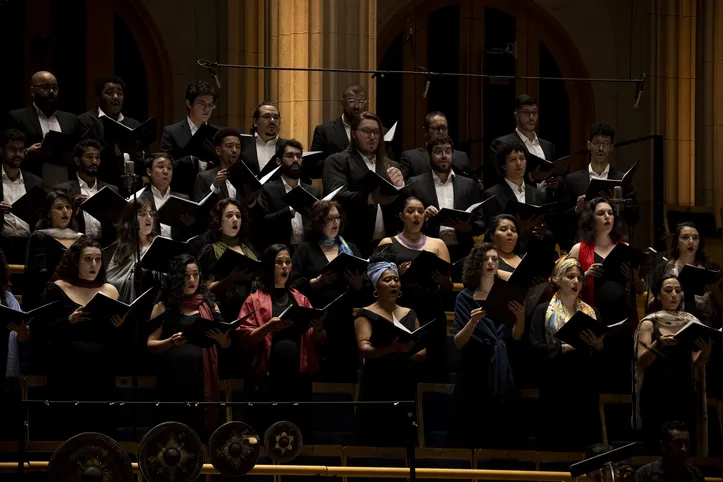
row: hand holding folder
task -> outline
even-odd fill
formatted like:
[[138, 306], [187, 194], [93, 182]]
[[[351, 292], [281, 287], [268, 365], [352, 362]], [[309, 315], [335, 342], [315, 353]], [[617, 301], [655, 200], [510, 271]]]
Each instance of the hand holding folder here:
[[215, 345], [220, 345], [218, 334], [226, 336], [237, 329], [240, 324], [256, 312], [252, 311], [244, 316], [230, 323], [218, 320], [210, 320], [197, 315], [189, 326], [182, 333], [182, 338], [189, 343], [202, 348], [210, 348]]

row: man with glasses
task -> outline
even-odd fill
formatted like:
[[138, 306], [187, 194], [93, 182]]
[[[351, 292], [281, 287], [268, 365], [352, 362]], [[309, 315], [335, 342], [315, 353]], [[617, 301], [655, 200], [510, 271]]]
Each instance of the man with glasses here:
[[[488, 161], [488, 166], [484, 171], [485, 177], [485, 184], [496, 184], [496, 178], [500, 170], [497, 151], [503, 143], [514, 140], [522, 141], [528, 153], [552, 162], [556, 159], [554, 143], [537, 137], [535, 130], [539, 117], [539, 111], [537, 101], [529, 95], [522, 94], [516, 98], [514, 116], [516, 123], [516, 127], [513, 133], [494, 139], [491, 144], [491, 152]], [[548, 182], [548, 188], [557, 190], [560, 180], [559, 178]]]
[[[402, 153], [400, 161], [401, 170], [405, 180], [415, 176], [426, 174], [431, 172], [430, 163], [427, 147], [423, 146], [418, 148], [405, 151]], [[435, 111], [430, 113], [425, 117], [423, 127], [426, 143], [434, 139], [448, 138], [449, 130], [447, 118], [442, 112]], [[458, 175], [467, 176], [472, 167], [468, 156], [464, 151], [454, 150], [452, 156], [452, 162], [451, 166]]]
[[[310, 151], [323, 151], [324, 158], [343, 151], [348, 148], [351, 137], [351, 122], [362, 112], [366, 111], [368, 103], [365, 89], [361, 85], [352, 84], [345, 88], [340, 101], [343, 113], [340, 117], [326, 122], [315, 127]], [[315, 179], [321, 178], [323, 167], [323, 162], [319, 162], [311, 172], [311, 177]]]
[[250, 143], [241, 154], [241, 158], [255, 175], [259, 176], [263, 176], [270, 172], [277, 167], [275, 162], [271, 162], [275, 156], [278, 143], [282, 140], [279, 136], [281, 122], [279, 109], [271, 101], [263, 101], [255, 110], [253, 114], [253, 126], [250, 131], [255, 138], [255, 142]]
[[10, 111], [4, 124], [4, 129], [14, 128], [24, 133], [27, 144], [27, 156], [23, 167], [34, 174], [43, 178], [47, 189], [58, 183], [69, 181], [71, 172], [67, 172], [70, 166], [41, 146], [43, 140], [50, 130], [76, 136], [80, 135], [80, 123], [77, 117], [71, 113], [57, 110], [57, 106], [59, 91], [58, 81], [52, 73], [45, 71], [38, 71], [31, 77], [30, 90], [32, 101], [32, 106], [25, 108]]
[[318, 189], [300, 181], [302, 166], [302, 158], [303, 146], [299, 141], [292, 139], [279, 142], [275, 156], [275, 164], [281, 166], [281, 178], [265, 183], [259, 193], [255, 218], [264, 229], [264, 234], [261, 242], [260, 251], [271, 245], [276, 243], [288, 245], [294, 249], [304, 241], [304, 231], [302, 214], [290, 207], [282, 198], [285, 194], [300, 186], [318, 199], [321, 195]]
[[160, 147], [161, 152], [169, 152], [176, 162], [172, 185], [173, 190], [186, 194], [191, 195], [196, 176], [200, 172], [213, 168], [213, 164], [193, 156], [185, 155], [184, 148], [201, 125], [207, 124], [216, 106], [217, 94], [215, 90], [208, 82], [200, 81], [188, 85], [185, 96], [185, 105], [187, 112], [186, 118], [174, 124], [164, 127]]

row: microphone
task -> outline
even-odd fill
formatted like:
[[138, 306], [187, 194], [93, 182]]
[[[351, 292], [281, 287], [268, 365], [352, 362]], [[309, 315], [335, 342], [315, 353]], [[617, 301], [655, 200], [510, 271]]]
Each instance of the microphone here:
[[207, 61], [208, 60], [198, 59], [197, 64], [203, 67], [210, 73], [212, 77], [215, 81], [218, 88], [221, 89], [221, 85], [220, 78], [217, 71], [215, 67], [218, 67], [218, 63]]
[[620, 186], [615, 186], [613, 191], [614, 195], [614, 201], [616, 202], [620, 202], [623, 200], [622, 195], [622, 187]]
[[644, 89], [645, 80], [646, 74], [642, 73], [635, 81], [636, 89], [634, 99], [634, 108], [637, 109], [639, 103]]
[[427, 99], [427, 95], [431, 84], [431, 79], [428, 77], [425, 83], [425, 88], [423, 94], [423, 98]]
[[134, 162], [130, 159], [130, 155], [127, 153], [123, 153], [124, 161], [124, 172], [125, 188], [129, 193], [133, 188], [135, 177], [135, 166]]

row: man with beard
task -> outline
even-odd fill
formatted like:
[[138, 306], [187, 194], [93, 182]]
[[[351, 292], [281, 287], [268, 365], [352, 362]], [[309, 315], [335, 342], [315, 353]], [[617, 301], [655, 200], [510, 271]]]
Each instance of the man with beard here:
[[452, 139], [447, 136], [434, 136], [427, 141], [426, 152], [429, 159], [429, 168], [427, 172], [411, 178], [407, 194], [417, 198], [424, 204], [426, 223], [424, 232], [429, 236], [441, 238], [447, 246], [452, 260], [456, 260], [466, 255], [471, 249], [474, 243], [473, 237], [483, 233], [485, 228], [484, 215], [481, 208], [469, 222], [458, 222], [442, 226], [434, 219], [440, 209], [446, 208], [451, 209], [466, 210], [470, 206], [481, 201], [480, 186], [473, 180], [456, 174], [452, 168], [454, 155]]
[[278, 108], [269, 101], [263, 101], [255, 110], [253, 114], [253, 126], [250, 133], [255, 137], [255, 142], [250, 143], [244, 150], [241, 155], [242, 159], [254, 174], [261, 177], [272, 171], [276, 166], [275, 162], [271, 162], [275, 155], [278, 143], [282, 140], [279, 136], [280, 126], [281, 120]]
[[3, 216], [3, 225], [0, 240], [0, 247], [5, 252], [8, 263], [13, 264], [24, 264], [27, 244], [32, 228], [28, 223], [19, 218], [12, 213], [12, 205], [34, 187], [42, 187], [43, 183], [42, 179], [20, 168], [25, 156], [26, 137], [22, 132], [16, 129], [10, 129], [0, 133], [0, 153], [2, 157], [2, 184], [0, 184], [0, 212]]
[[304, 232], [302, 214], [297, 212], [285, 203], [282, 197], [296, 187], [300, 186], [318, 199], [321, 197], [318, 189], [300, 181], [302, 169], [302, 158], [303, 146], [299, 141], [292, 139], [279, 142], [275, 156], [275, 163], [282, 166], [280, 179], [267, 182], [259, 192], [256, 218], [264, 227], [264, 238], [257, 247], [261, 250], [273, 244], [285, 244], [293, 249], [304, 241]]
[[80, 135], [80, 123], [77, 117], [71, 113], [57, 110], [57, 103], [59, 91], [57, 79], [52, 73], [45, 71], [39, 71], [32, 76], [30, 90], [33, 103], [31, 107], [9, 111], [4, 129], [14, 128], [24, 133], [28, 144], [26, 162], [23, 167], [34, 174], [43, 178], [47, 189], [58, 183], [65, 182], [70, 178], [69, 166], [51, 152], [41, 147], [41, 143], [49, 131], [55, 131], [76, 136]]
[[370, 169], [400, 189], [404, 186], [404, 180], [397, 164], [389, 160], [386, 155], [381, 121], [374, 113], [363, 112], [352, 121], [350, 129], [352, 141], [346, 151], [334, 154], [325, 160], [323, 172], [323, 185], [326, 192], [331, 192], [338, 188], [343, 187], [334, 198], [342, 204], [348, 219], [352, 221], [347, 225], [345, 239], [355, 244], [364, 256], [368, 257], [383, 238], [397, 235], [400, 206], [395, 204], [399, 195], [384, 195], [379, 188], [371, 192], [363, 181]]
[[[93, 139], [84, 139], [74, 147], [74, 161], [77, 167], [77, 179], [58, 185], [54, 188], [66, 192], [72, 197], [76, 211], [85, 200], [94, 195], [105, 186], [118, 193], [118, 187], [103, 182], [97, 179], [97, 175], [101, 161], [100, 153], [101, 149], [100, 143]], [[110, 219], [98, 220], [86, 212], [79, 210], [76, 215], [79, 231], [96, 240], [100, 240], [103, 246], [110, 244], [115, 238], [115, 228]]]
[[[414, 149], [403, 151], [400, 161], [401, 170], [405, 180], [413, 177], [422, 175], [430, 172], [430, 162], [427, 146]], [[427, 143], [433, 139], [440, 138], [449, 138], [448, 134], [449, 130], [447, 118], [442, 112], [436, 111], [430, 113], [425, 117], [423, 129]], [[457, 173], [465, 176], [471, 171], [471, 164], [468, 155], [462, 151], [454, 150], [452, 155], [451, 166]]]
[[214, 142], [219, 159], [220, 165], [212, 169], [199, 173], [196, 177], [193, 193], [193, 199], [197, 202], [201, 201], [210, 191], [214, 191], [217, 195], [218, 200], [229, 198], [233, 198], [244, 203], [244, 192], [238, 192], [236, 188], [230, 181], [231, 168], [238, 161], [241, 152], [242, 138], [240, 133], [236, 130], [232, 128], [222, 128], [215, 135]]
[[[352, 120], [367, 108], [368, 103], [365, 89], [361, 85], [352, 84], [345, 88], [340, 101], [343, 113], [340, 117], [326, 122], [315, 127], [310, 151], [322, 151], [325, 158], [347, 149], [351, 137], [350, 128]], [[308, 172], [311, 179], [320, 179], [323, 171], [323, 162], [319, 162]]]
[[102, 162], [99, 171], [98, 177], [108, 183], [118, 186], [123, 186], [124, 166], [123, 153], [128, 153], [137, 165], [135, 172], [139, 173], [143, 164], [144, 150], [135, 142], [110, 145], [105, 136], [105, 127], [102, 121], [102, 117], [106, 116], [132, 129], [142, 124], [136, 120], [122, 114], [126, 84], [121, 78], [113, 74], [108, 74], [99, 78], [95, 84], [95, 92], [97, 99], [97, 106], [91, 110], [78, 116], [84, 130], [90, 129], [88, 136], [99, 141], [102, 146], [101, 158]]

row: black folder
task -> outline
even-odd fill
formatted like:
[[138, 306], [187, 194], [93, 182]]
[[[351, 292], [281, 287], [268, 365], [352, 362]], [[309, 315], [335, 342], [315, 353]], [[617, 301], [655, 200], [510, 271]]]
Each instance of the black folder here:
[[128, 201], [115, 191], [108, 186], [103, 186], [98, 192], [84, 201], [80, 206], [80, 208], [102, 223], [108, 221], [113, 222], [117, 220]]
[[401, 188], [394, 185], [387, 179], [381, 176], [373, 170], [369, 170], [361, 180], [359, 186], [361, 191], [374, 192], [378, 189], [384, 196], [394, 196], [399, 194], [404, 189], [413, 183], [408, 180]]
[[207, 124], [202, 124], [183, 148], [183, 157], [192, 156], [202, 160], [216, 163], [219, 159], [215, 149], [214, 138], [219, 129], [215, 127]]
[[534, 284], [535, 278], [541, 278], [548, 279], [552, 273], [555, 264], [555, 260], [551, 253], [546, 253], [543, 251], [532, 247], [524, 256], [509, 278], [509, 282], [524, 288], [529, 288]]
[[427, 284], [432, 282], [431, 275], [437, 271], [442, 275], [451, 275], [452, 269], [452, 265], [429, 251], [422, 250], [416, 258], [412, 261], [410, 266], [402, 276], [402, 280], [407, 280], [415, 282], [419, 284]]
[[263, 185], [277, 175], [280, 171], [280, 165], [278, 165], [272, 170], [261, 177], [257, 177], [246, 164], [243, 160], [238, 160], [230, 169], [229, 181], [238, 189], [242, 190], [244, 185], [248, 183], [254, 191], [260, 190]]
[[211, 209], [210, 205], [215, 198], [214, 192], [210, 191], [201, 201], [197, 202], [171, 195], [169, 198], [158, 211], [159, 222], [170, 226], [183, 229], [188, 227], [181, 221], [181, 216], [186, 215], [190, 216], [196, 219], [206, 214]]
[[212, 273], [214, 276], [215, 280], [221, 280], [227, 277], [236, 269], [249, 271], [255, 274], [262, 263], [247, 256], [243, 255], [231, 249], [226, 249], [222, 256], [217, 260]]
[[321, 151], [302, 152], [302, 179], [310, 179], [319, 177], [319, 173], [321, 169], [320, 163], [326, 159], [327, 155], [325, 152]]
[[591, 178], [588, 188], [585, 195], [586, 201], [602, 195], [602, 193], [613, 193], [615, 187], [620, 186], [623, 188], [623, 193], [626, 193], [630, 189], [634, 175], [636, 171], [639, 161], [636, 161], [628, 171], [624, 174], [620, 180], [605, 179], [595, 178]]
[[674, 337], [678, 342], [677, 346], [695, 352], [700, 351], [695, 341], [699, 338], [706, 342], [710, 339], [714, 340], [714, 345], [720, 345], [722, 333], [718, 330], [712, 328], [698, 321], [691, 321], [681, 328]]
[[603, 277], [607, 279], [614, 280], [623, 283], [630, 281], [622, 276], [621, 272], [621, 266], [629, 262], [631, 271], [639, 267], [640, 260], [644, 257], [643, 253], [627, 244], [619, 242], [615, 246], [603, 261], [602, 265], [604, 269]]
[[161, 236], [156, 236], [148, 249], [141, 258], [141, 262], [144, 268], [162, 273], [168, 273], [170, 269], [170, 265], [172, 260], [180, 255], [187, 254], [189, 250], [189, 244]]
[[498, 324], [515, 324], [516, 320], [514, 313], [510, 310], [508, 305], [512, 301], [516, 301], [524, 307], [528, 290], [511, 282], [505, 281], [496, 276], [494, 283], [487, 296], [486, 300], [476, 300], [477, 304], [486, 311], [486, 316], [494, 322]]
[[221, 321], [206, 319], [200, 316], [196, 316], [188, 327], [182, 332], [182, 336], [186, 339], [187, 343], [203, 348], [211, 348], [217, 342], [205, 335], [206, 331], [213, 330], [219, 330], [227, 333], [236, 330], [241, 323], [255, 313], [255, 310], [246, 315], [230, 323]]
[[279, 316], [279, 318], [285, 321], [292, 321], [295, 325], [300, 324], [308, 328], [310, 323], [315, 320], [323, 319], [325, 313], [324, 309], [312, 308], [302, 306], [294, 304], [292, 304], [283, 311]]
[[457, 222], [471, 222], [477, 210], [481, 209], [485, 203], [494, 198], [495, 197], [490, 197], [482, 201], [474, 204], [470, 206], [465, 210], [445, 208], [440, 209], [436, 215], [432, 219], [442, 225], [445, 225]]
[[26, 193], [15, 202], [13, 203], [11, 212], [30, 226], [31, 230], [33, 229], [37, 220], [41, 218], [43, 208], [47, 194], [43, 189], [37, 186], [33, 186], [30, 190], [26, 191]]
[[[297, 212], [305, 216], [307, 215], [313, 204], [319, 200], [300, 185], [299, 185], [290, 191], [282, 196], [282, 200]], [[344, 186], [342, 185], [322, 198], [322, 200], [328, 201], [333, 199], [336, 195]]]
[[121, 317], [126, 316], [127, 320], [144, 309], [148, 309], [149, 313], [152, 306], [153, 298], [158, 290], [155, 288], [150, 288], [140, 295], [131, 303], [127, 304], [119, 300], [115, 300], [100, 292], [96, 293], [92, 298], [82, 309], [91, 319], [99, 321], [108, 321], [114, 314]]
[[557, 202], [540, 205], [535, 205], [523, 203], [513, 200], [509, 200], [506, 205], [505, 209], [506, 213], [517, 217], [522, 220], [529, 220], [538, 217], [549, 217], [562, 214], [567, 207], [567, 203], [561, 202]]
[[12, 324], [18, 324], [31, 322], [35, 318], [42, 317], [51, 311], [59, 302], [55, 301], [36, 308], [27, 312], [23, 311], [17, 311], [3, 305], [0, 305], [0, 317], [3, 321], [3, 324], [7, 327]]
[[330, 273], [336, 273], [342, 277], [347, 269], [352, 273], [365, 273], [369, 263], [368, 260], [344, 253], [340, 253], [321, 270], [321, 274]]
[[394, 339], [398, 339], [398, 342], [403, 344], [413, 342], [414, 346], [407, 354], [411, 356], [425, 348], [430, 336], [432, 328], [437, 319], [434, 319], [414, 330], [410, 331], [395, 324], [390, 320], [378, 315], [374, 314], [376, 316], [366, 316], [372, 325], [372, 330], [377, 332], [382, 332], [381, 339], [388, 340], [390, 344]]
[[[56, 155], [60, 155], [73, 152], [75, 146], [79, 140], [77, 136], [70, 134], [51, 130], [44, 136], [42, 143], [42, 148]], [[86, 130], [84, 137], [88, 132]]]
[[705, 292], [705, 286], [708, 285], [715, 284], [720, 278], [720, 270], [710, 270], [702, 267], [686, 264], [677, 277], [686, 296], [693, 295], [703, 295]]
[[572, 346], [578, 350], [583, 350], [589, 348], [589, 345], [580, 338], [581, 333], [586, 330], [590, 330], [597, 337], [602, 336], [625, 324], [627, 319], [613, 325], [607, 326], [600, 320], [595, 319], [580, 311], [578, 311], [553, 335], [559, 340]]
[[568, 173], [573, 157], [572, 155], [562, 157], [554, 161], [543, 159], [531, 153], [527, 153], [526, 157], [527, 163], [527, 171], [531, 173], [533, 179], [539, 182], [554, 177], [563, 176]]
[[156, 140], [157, 134], [157, 119], [153, 116], [135, 128], [131, 128], [119, 122], [114, 120], [107, 116], [102, 116], [101, 119], [104, 125], [104, 136], [107, 143], [113, 145], [125, 141], [137, 141], [144, 145], [152, 144]]

